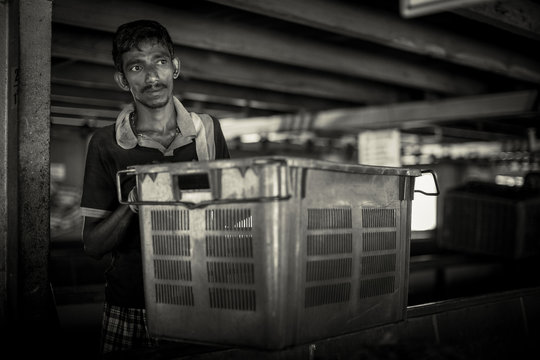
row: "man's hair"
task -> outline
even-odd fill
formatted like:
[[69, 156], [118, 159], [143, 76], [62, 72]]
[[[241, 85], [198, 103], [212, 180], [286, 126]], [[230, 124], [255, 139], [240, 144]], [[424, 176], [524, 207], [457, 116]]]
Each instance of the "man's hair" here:
[[154, 41], [162, 45], [168, 49], [171, 57], [174, 57], [174, 49], [172, 41], [168, 32], [160, 23], [152, 20], [137, 20], [119, 26], [113, 40], [113, 45], [112, 54], [116, 71], [123, 72], [122, 54], [131, 50], [132, 48], [137, 47], [142, 43], [146, 41]]

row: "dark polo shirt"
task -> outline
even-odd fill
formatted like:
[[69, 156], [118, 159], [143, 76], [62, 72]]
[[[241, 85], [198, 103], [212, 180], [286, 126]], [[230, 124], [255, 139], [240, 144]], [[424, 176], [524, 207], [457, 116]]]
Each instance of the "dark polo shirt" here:
[[[106, 126], [97, 130], [93, 135], [88, 146], [81, 204], [81, 212], [84, 217], [105, 218], [119, 206], [116, 179], [117, 172], [130, 166], [156, 163], [221, 159], [230, 157], [228, 149], [218, 120], [212, 117], [187, 112], [180, 102], [174, 98], [177, 117], [177, 124], [179, 131], [171, 145], [167, 148], [149, 138], [134, 133], [129, 121], [129, 115], [133, 110], [133, 105], [121, 112], [115, 125]], [[106, 301], [112, 305], [136, 308], [144, 308], [144, 294], [140, 234], [138, 217], [127, 228], [126, 240], [112, 252], [112, 261], [105, 274], [106, 286]], [[135, 178], [127, 176], [121, 183], [121, 192], [124, 199], [135, 185]]]

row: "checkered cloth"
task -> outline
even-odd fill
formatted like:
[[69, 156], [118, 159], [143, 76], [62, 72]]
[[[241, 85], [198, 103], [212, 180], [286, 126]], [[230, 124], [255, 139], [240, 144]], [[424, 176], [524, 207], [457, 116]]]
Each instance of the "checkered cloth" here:
[[105, 303], [104, 305], [101, 340], [101, 352], [104, 354], [109, 352], [140, 348], [148, 348], [158, 346], [157, 340], [150, 337], [147, 330], [146, 313], [145, 309], [119, 307]]

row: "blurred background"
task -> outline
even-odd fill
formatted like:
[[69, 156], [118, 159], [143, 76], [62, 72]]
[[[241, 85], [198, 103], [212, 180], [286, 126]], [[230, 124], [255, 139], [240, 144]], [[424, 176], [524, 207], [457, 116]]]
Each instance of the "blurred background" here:
[[[131, 101], [130, 94], [120, 90], [113, 80], [112, 35], [120, 23], [142, 18], [159, 20], [169, 31], [181, 62], [181, 77], [175, 81], [175, 94], [189, 111], [209, 113], [219, 119], [233, 158], [268, 155], [294, 156], [354, 164], [392, 166], [434, 170], [441, 195], [431, 196], [415, 193], [413, 204], [408, 304], [412, 306], [437, 301], [539, 286], [537, 261], [540, 251], [540, 139], [539, 103], [540, 61], [537, 54], [540, 37], [540, 0], [491, 1], [266, 0], [154, 1], [56, 0], [52, 3], [50, 126], [50, 278], [60, 323], [66, 328], [75, 330], [73, 339], [93, 348], [97, 339], [103, 298], [103, 272], [110, 259], [94, 260], [83, 254], [79, 205], [87, 142], [97, 128], [113, 123], [120, 110]], [[417, 178], [416, 189], [434, 190], [433, 178]]]

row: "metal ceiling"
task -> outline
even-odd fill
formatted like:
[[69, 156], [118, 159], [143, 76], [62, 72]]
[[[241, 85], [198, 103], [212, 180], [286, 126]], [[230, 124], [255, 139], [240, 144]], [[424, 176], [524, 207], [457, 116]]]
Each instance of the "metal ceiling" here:
[[221, 119], [226, 136], [230, 138], [248, 133], [311, 131], [322, 136], [339, 136], [369, 129], [395, 127], [405, 132], [431, 136], [436, 133], [440, 141], [528, 139], [531, 133], [540, 133], [538, 92], [540, 81], [540, 59], [537, 54], [540, 41], [540, 3], [529, 0], [494, 1], [446, 12], [408, 18], [401, 16], [399, 1], [307, 0], [266, 0], [156, 1], [54, 0], [53, 5], [51, 95], [51, 119], [53, 124], [99, 126], [113, 122], [121, 106], [130, 101], [129, 94], [121, 91], [114, 82], [111, 49], [112, 34], [121, 23], [141, 18], [157, 19], [169, 29], [182, 63], [182, 75], [175, 85], [176, 92], [189, 110], [208, 112]]

